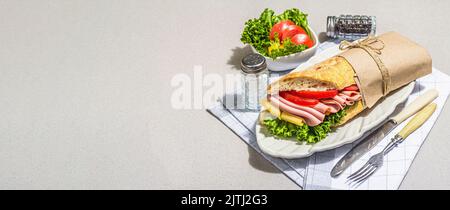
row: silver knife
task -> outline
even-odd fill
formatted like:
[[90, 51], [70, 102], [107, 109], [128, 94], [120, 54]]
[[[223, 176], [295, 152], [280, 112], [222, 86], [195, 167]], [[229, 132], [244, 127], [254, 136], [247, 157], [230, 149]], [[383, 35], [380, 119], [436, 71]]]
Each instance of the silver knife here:
[[383, 125], [382, 125], [376, 129], [354, 147], [345, 155], [341, 158], [337, 164], [335, 165], [330, 174], [333, 178], [339, 175], [346, 169], [356, 160], [369, 151], [376, 145], [388, 134], [399, 124], [420, 110], [435, 99], [438, 95], [438, 90], [432, 89], [421, 95], [410, 104], [404, 108], [401, 112], [385, 121]]

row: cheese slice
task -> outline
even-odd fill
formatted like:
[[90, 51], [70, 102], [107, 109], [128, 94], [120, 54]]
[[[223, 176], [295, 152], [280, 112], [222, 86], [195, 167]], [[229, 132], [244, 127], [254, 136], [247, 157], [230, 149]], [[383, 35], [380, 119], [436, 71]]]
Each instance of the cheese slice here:
[[[263, 99], [261, 102], [261, 105], [266, 109], [262, 112], [268, 112], [272, 115], [280, 119], [300, 126], [304, 124], [304, 119], [298, 116], [290, 114], [290, 113], [282, 111], [277, 107], [270, 103], [267, 99]], [[261, 116], [260, 120], [261, 124], [265, 118], [263, 120], [262, 117], [267, 113], [264, 113], [259, 116]]]

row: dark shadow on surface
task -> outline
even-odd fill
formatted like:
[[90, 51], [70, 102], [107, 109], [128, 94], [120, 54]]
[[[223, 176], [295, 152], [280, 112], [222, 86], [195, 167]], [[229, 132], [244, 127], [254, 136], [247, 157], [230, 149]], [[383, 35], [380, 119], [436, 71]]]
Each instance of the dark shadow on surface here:
[[232, 55], [227, 62], [227, 64], [232, 66], [232, 68], [236, 70], [240, 70], [240, 64], [241, 60], [244, 56], [249, 54], [252, 53], [251, 47], [248, 45], [247, 45], [243, 47], [236, 47], [232, 49]]
[[322, 43], [329, 40], [329, 38], [326, 33], [327, 32], [320, 32], [318, 35], [318, 39], [320, 43]]
[[[260, 154], [256, 151], [249, 145], [247, 145], [248, 149], [249, 158], [248, 159], [249, 164], [254, 168], [258, 170], [270, 173], [281, 173], [279, 170], [268, 161]], [[243, 107], [242, 100], [236, 100], [242, 95], [234, 94], [225, 94], [221, 100], [221, 101], [227, 109], [233, 109], [245, 111], [241, 108]]]
[[328, 42], [332, 42], [336, 44], [341, 44], [339, 43], [343, 40], [341, 39], [335, 38], [331, 38], [327, 36], [326, 32], [320, 32], [318, 35], [319, 42], [321, 43]]
[[281, 173], [281, 171], [279, 170], [268, 161], [261, 155], [252, 148], [253, 147], [248, 146], [248, 150], [249, 156], [248, 161], [251, 166], [256, 169], [262, 171], [270, 173]]
[[425, 87], [421, 84], [416, 82], [414, 88], [412, 92], [412, 94], [422, 91]]

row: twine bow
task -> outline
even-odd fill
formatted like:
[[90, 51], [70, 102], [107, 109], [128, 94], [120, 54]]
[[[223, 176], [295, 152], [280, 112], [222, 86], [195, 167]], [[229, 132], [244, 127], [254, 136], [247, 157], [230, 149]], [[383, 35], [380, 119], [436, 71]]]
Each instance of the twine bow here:
[[362, 39], [355, 42], [350, 42], [345, 40], [340, 43], [339, 48], [341, 50], [345, 50], [355, 48], [360, 48], [366, 51], [373, 59], [376, 63], [380, 71], [382, 76], [383, 92], [383, 96], [384, 96], [389, 93], [390, 88], [391, 80], [388, 69], [386, 67], [378, 55], [380, 55], [381, 51], [384, 47], [385, 46], [383, 41], [377, 38], [372, 36], [369, 36], [363, 39]]

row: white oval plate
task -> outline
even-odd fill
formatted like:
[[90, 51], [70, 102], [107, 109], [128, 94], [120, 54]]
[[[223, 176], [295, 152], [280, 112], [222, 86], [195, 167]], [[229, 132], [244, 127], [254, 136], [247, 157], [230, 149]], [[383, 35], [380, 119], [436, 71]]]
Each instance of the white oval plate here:
[[[309, 144], [298, 142], [294, 138], [287, 140], [286, 139], [280, 140], [269, 134], [265, 128], [258, 123], [256, 123], [256, 136], [258, 145], [263, 152], [271, 156], [290, 159], [297, 158], [307, 157], [317, 152], [333, 149], [349, 143], [351, 143], [363, 136], [364, 133], [375, 127], [389, 117], [394, 112], [397, 105], [405, 101], [414, 89], [414, 82], [413, 82], [391, 93], [386, 97], [378, 102], [375, 106], [362, 112], [355, 118], [348, 122], [344, 125], [339, 127], [333, 132], [329, 133], [326, 138], [315, 144]], [[312, 65], [340, 53], [337, 46], [328, 49], [313, 57], [308, 61], [297, 68], [293, 71], [300, 71]]]

